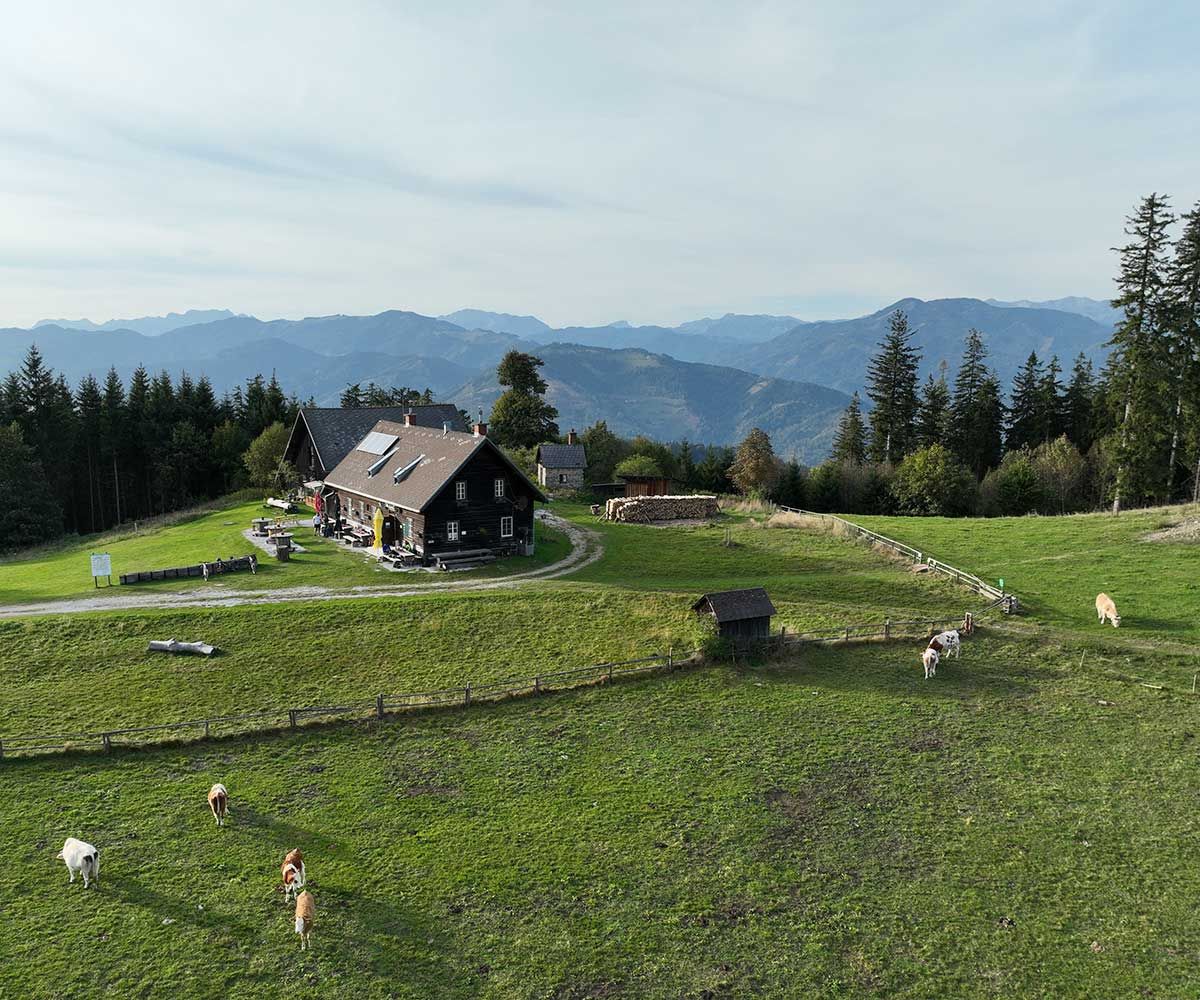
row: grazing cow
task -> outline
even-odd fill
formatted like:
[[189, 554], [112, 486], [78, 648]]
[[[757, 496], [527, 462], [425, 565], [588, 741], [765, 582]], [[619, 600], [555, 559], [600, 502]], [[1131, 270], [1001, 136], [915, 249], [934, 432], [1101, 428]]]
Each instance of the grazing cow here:
[[1114, 628], [1119, 627], [1121, 619], [1114, 602], [1106, 593], [1101, 593], [1096, 598], [1095, 605], [1100, 624], [1104, 624], [1106, 619], [1110, 620]]
[[285, 898], [294, 898], [299, 890], [305, 888], [306, 876], [302, 852], [298, 849], [294, 849], [287, 854], [281, 868], [285, 894]]
[[959, 632], [955, 630], [950, 630], [939, 633], [930, 640], [929, 647], [933, 649], [939, 654], [939, 658], [943, 655], [948, 656], [953, 655], [957, 660], [961, 650], [961, 641]]
[[218, 827], [224, 825], [228, 809], [228, 791], [222, 783], [215, 783], [208, 792], [207, 800]]
[[936, 674], [936, 667], [939, 661], [939, 652], [931, 646], [926, 648], [922, 656], [922, 661], [924, 668], [924, 676], [927, 681]]
[[315, 900], [309, 891], [305, 890], [299, 894], [296, 901], [295, 920], [295, 931], [300, 937], [301, 949], [311, 948], [310, 939], [312, 930], [315, 920]]
[[93, 846], [75, 838], [67, 838], [61, 852], [55, 857], [65, 862], [69, 870], [71, 883], [75, 882], [75, 875], [78, 870], [82, 875], [85, 889], [89, 888], [93, 880], [98, 886], [99, 870], [98, 850]]

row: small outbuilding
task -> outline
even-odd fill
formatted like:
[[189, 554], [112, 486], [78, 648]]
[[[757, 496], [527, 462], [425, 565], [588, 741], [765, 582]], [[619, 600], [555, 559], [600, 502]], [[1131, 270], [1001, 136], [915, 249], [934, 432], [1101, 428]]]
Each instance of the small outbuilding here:
[[711, 615], [717, 623], [719, 636], [737, 641], [764, 639], [770, 638], [770, 620], [777, 613], [764, 587], [746, 589], [705, 594], [693, 604], [692, 610], [701, 615]]
[[582, 489], [584, 485], [584, 475], [586, 467], [586, 455], [584, 446], [579, 442], [576, 432], [573, 428], [568, 434], [566, 444], [544, 443], [538, 446], [536, 457], [538, 485], [554, 490]]

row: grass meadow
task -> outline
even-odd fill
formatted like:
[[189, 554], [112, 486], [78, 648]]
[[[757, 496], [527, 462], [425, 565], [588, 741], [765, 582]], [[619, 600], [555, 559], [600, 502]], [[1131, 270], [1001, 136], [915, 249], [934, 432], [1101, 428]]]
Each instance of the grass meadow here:
[[[308, 524], [294, 529], [295, 542], [305, 549], [283, 564], [252, 545], [243, 535], [253, 518], [279, 514], [255, 500], [236, 502], [188, 515], [173, 516], [135, 531], [125, 528], [105, 534], [71, 539], [63, 543], [0, 559], [0, 604], [20, 604], [63, 598], [93, 596], [97, 591], [90, 575], [90, 553], [107, 551], [111, 556], [115, 585], [121, 573], [190, 565], [254, 552], [260, 557], [256, 574], [242, 573], [213, 579], [189, 578], [139, 583], [122, 589], [120, 593], [161, 591], [184, 592], [201, 587], [216, 590], [259, 590], [295, 586], [348, 587], [399, 584], [417, 586], [445, 577], [422, 573], [396, 573], [383, 569], [364, 555], [317, 535]], [[560, 560], [571, 550], [565, 534], [538, 523], [536, 553], [533, 557], [507, 560], [473, 571], [454, 574], [454, 579], [487, 579], [534, 569]], [[292, 517], [303, 522], [312, 518], [303, 510]]]
[[[140, 750], [1, 760], [0, 996], [538, 998], [949, 997], [1180, 997], [1200, 993], [1200, 932], [1195, 923], [1197, 700], [1189, 691], [1196, 658], [1179, 630], [1075, 628], [1068, 562], [1035, 563], [1030, 555], [1091, 536], [1087, 566], [1103, 567], [1139, 542], [1062, 521], [976, 522], [978, 542], [937, 521], [873, 521], [875, 527], [985, 576], [996, 561], [1031, 613], [987, 626], [925, 683], [913, 643], [808, 648], [783, 660], [710, 664], [604, 687], [366, 723]], [[598, 525], [576, 508], [568, 512], [601, 533], [607, 554], [577, 574], [512, 590], [234, 608], [97, 614], [0, 622], [0, 732], [180, 719], [204, 711], [355, 697], [598, 662], [700, 638], [689, 604], [701, 591], [764, 584], [791, 628], [966, 610], [979, 600], [847, 540], [734, 517], [715, 529]], [[318, 909], [313, 953], [300, 953], [277, 881], [283, 853], [302, 847]], [[1179, 596], [1189, 551], [1147, 545], [1139, 603], [1165, 608]], [[85, 893], [53, 856], [69, 834], [101, 847], [101, 890]], [[172, 636], [216, 641], [224, 655], [199, 661], [144, 654], [146, 638]], [[214, 780], [230, 787], [231, 822], [217, 830], [203, 800]]]

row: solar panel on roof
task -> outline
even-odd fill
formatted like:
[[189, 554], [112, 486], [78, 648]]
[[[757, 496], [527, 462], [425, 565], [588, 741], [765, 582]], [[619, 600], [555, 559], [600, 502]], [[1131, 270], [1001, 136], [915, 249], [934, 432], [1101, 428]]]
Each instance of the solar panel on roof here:
[[398, 436], [381, 432], [371, 431], [357, 447], [357, 450], [376, 455], [382, 455], [391, 449], [398, 439]]

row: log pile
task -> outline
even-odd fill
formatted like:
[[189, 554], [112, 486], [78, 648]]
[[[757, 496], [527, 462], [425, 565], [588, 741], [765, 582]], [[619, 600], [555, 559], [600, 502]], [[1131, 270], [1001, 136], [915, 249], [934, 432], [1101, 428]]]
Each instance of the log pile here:
[[652, 496], [620, 497], [609, 499], [605, 507], [604, 519], [632, 523], [649, 523], [658, 521], [707, 519], [716, 517], [719, 513], [717, 497], [708, 495], [686, 496]]

